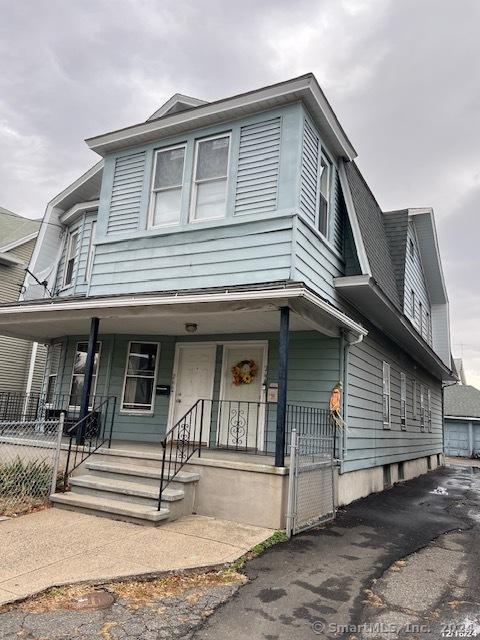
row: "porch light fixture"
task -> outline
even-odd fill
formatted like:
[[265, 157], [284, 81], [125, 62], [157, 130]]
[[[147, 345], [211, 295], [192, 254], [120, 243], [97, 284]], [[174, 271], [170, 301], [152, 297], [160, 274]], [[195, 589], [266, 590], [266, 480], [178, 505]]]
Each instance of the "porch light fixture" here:
[[186, 332], [191, 333], [196, 333], [198, 326], [196, 323], [187, 323], [186, 322], [185, 327]]

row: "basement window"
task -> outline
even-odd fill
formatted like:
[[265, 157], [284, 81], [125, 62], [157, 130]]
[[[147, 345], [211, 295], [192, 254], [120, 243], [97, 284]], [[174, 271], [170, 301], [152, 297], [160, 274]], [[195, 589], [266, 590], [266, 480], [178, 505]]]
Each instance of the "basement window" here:
[[404, 468], [404, 462], [402, 461], [398, 463], [398, 479], [399, 481], [403, 481], [405, 479]]
[[385, 464], [387, 465], [383, 465], [383, 482], [384, 488], [390, 487], [392, 483], [391, 480], [391, 465], [389, 464]]

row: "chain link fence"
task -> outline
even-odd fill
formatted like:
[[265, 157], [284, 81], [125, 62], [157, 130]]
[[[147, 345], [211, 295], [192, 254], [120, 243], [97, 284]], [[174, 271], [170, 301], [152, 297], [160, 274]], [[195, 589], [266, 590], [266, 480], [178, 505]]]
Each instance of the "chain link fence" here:
[[335, 510], [334, 465], [333, 453], [334, 449], [334, 435], [329, 436], [298, 433], [294, 430], [291, 435], [291, 450], [287, 521], [287, 535], [291, 536], [334, 518]]
[[55, 489], [59, 480], [59, 461], [62, 431], [62, 419], [57, 420], [11, 421], [0, 421], [0, 516], [11, 516], [28, 512], [48, 502], [49, 496]]

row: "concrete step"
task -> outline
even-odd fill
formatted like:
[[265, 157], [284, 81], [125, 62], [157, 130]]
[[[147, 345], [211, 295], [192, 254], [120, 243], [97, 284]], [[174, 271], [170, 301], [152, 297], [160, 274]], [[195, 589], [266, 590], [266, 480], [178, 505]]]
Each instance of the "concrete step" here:
[[[105, 477], [120, 480], [138, 482], [138, 478], [142, 478], [141, 482], [150, 486], [154, 486], [158, 487], [161, 476], [161, 469], [160, 465], [156, 468], [146, 466], [125, 464], [114, 462], [99, 461], [92, 459], [85, 462], [85, 468], [97, 474], [103, 474]], [[171, 488], [177, 488], [183, 484], [193, 483], [198, 481], [201, 476], [197, 473], [181, 470], [174, 478], [169, 486]], [[165, 474], [163, 478], [168, 479], [168, 474]]]
[[[158, 500], [159, 486], [153, 486], [140, 482], [128, 481], [105, 477], [102, 473], [91, 472], [87, 475], [77, 476], [71, 477], [69, 482], [72, 492], [78, 495], [88, 495], [120, 501], [126, 501], [147, 506], [156, 507]], [[181, 488], [174, 488], [168, 487], [163, 491], [162, 504], [177, 501], [181, 501], [185, 496], [185, 491]]]
[[156, 526], [168, 520], [170, 515], [170, 510], [167, 508], [163, 508], [159, 511], [152, 507], [126, 502], [87, 495], [81, 495], [71, 492], [67, 493], [57, 493], [50, 496], [50, 499], [56, 507], [64, 508], [94, 515], [136, 523]]

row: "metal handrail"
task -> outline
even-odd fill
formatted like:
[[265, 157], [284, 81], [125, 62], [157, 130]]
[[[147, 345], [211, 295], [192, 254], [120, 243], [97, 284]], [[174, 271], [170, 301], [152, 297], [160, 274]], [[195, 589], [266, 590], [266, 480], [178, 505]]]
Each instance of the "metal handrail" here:
[[[99, 449], [107, 443], [109, 448], [111, 444], [116, 404], [116, 396], [107, 396], [97, 405], [94, 404], [91, 411], [66, 430], [66, 434], [69, 439], [64, 478], [64, 490], [68, 485], [68, 480], [74, 470], [78, 468], [82, 463]], [[90, 425], [94, 426], [93, 432], [87, 432]], [[107, 433], [107, 421], [109, 420], [109, 429]], [[109, 408], [111, 412], [110, 420], [109, 418]], [[70, 467], [70, 465], [73, 455], [73, 463]]]
[[[200, 457], [201, 454], [205, 399], [199, 399], [167, 432], [161, 443], [163, 450], [159, 492], [158, 501], [158, 510], [161, 510], [161, 504], [164, 491], [191, 457], [198, 451]], [[198, 440], [194, 437], [199, 420], [199, 429]], [[167, 448], [169, 453], [167, 458]]]

